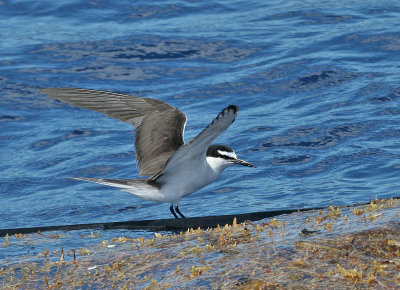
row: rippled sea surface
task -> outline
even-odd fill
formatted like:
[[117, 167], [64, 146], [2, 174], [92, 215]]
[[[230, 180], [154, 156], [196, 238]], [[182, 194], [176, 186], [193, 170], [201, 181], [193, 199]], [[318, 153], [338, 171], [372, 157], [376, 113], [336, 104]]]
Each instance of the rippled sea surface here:
[[9, 228], [81, 223], [170, 218], [169, 205], [147, 202], [114, 188], [66, 179], [72, 177], [137, 178], [133, 130], [129, 125], [94, 112], [66, 105], [38, 93], [39, 89], [49, 87], [75, 87], [106, 90], [159, 99], [177, 107], [187, 114], [186, 142], [197, 135], [223, 108], [232, 103], [241, 107], [237, 120], [216, 142], [232, 146], [240, 157], [255, 164], [257, 168], [229, 167], [218, 181], [181, 200], [180, 209], [188, 216], [201, 216], [348, 204], [367, 201], [376, 197], [400, 196], [400, 5], [398, 1], [157, 1], [45, 1], [11, 0], [0, 2], [0, 228]]

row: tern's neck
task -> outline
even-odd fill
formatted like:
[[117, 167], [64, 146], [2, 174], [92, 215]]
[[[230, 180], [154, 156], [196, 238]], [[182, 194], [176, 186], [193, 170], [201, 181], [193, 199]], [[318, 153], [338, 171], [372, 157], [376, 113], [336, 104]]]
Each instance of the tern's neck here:
[[206, 159], [206, 161], [209, 167], [217, 174], [221, 174], [223, 170], [229, 166], [229, 165], [225, 160], [221, 158], [211, 157], [207, 156]]

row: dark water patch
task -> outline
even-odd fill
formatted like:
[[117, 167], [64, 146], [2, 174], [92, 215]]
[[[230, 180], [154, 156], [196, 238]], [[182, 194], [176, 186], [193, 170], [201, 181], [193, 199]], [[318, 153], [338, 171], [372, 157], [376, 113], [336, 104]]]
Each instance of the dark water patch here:
[[99, 70], [103, 70], [105, 68], [102, 66], [94, 66], [90, 67], [82, 68], [78, 68], [74, 71], [79, 72], [89, 73], [92, 72]]
[[[38, 89], [44, 88], [36, 85], [32, 85], [22, 84], [16, 82], [6, 81], [4, 85], [1, 88], [0, 106], [6, 108], [11, 108], [14, 110], [23, 110], [27, 112], [34, 111], [41, 109], [60, 107], [59, 103], [53, 99], [45, 97], [39, 97]], [[29, 78], [26, 74], [24, 78]]]
[[380, 97], [373, 97], [369, 99], [369, 101], [375, 103], [380, 103], [391, 102], [394, 100], [389, 96], [382, 96]]
[[[384, 140], [388, 141], [393, 138], [396, 139], [399, 137], [400, 137], [400, 130], [398, 129], [392, 128], [390, 129], [386, 129], [377, 131], [374, 135], [376, 140]], [[387, 146], [391, 145], [387, 143], [386, 143]]]
[[382, 93], [386, 93], [390, 92], [387, 90], [389, 89], [385, 83], [381, 82], [368, 82], [357, 91], [358, 95], [363, 96], [377, 97], [378, 96], [374, 95], [378, 91]]
[[66, 67], [58, 69], [39, 68], [29, 69], [20, 69], [21, 73], [32, 74], [37, 74], [42, 75], [47, 73], [51, 71], [55, 73], [62, 74], [81, 75], [82, 78], [86, 78], [94, 80], [102, 79], [122, 81], [130, 81], [135, 80], [144, 81], [150, 79], [159, 78], [163, 71], [154, 67], [126, 67], [115, 65], [111, 66], [99, 67], [92, 67], [89, 63], [87, 67], [77, 66]]
[[[0, 75], [0, 84], [6, 83], [4, 82], [7, 80], [9, 79], [5, 76], [1, 75]], [[0, 60], [0, 64], [5, 65], [9, 63], [7, 62], [5, 62], [5, 63], [1, 61]]]
[[[371, 74], [353, 72], [344, 70], [338, 67], [322, 65], [311, 65], [316, 61], [304, 58], [296, 61], [280, 63], [265, 70], [245, 76], [240, 81], [220, 84], [216, 85], [213, 89], [220, 92], [231, 93], [236, 95], [243, 94], [259, 94], [264, 101], [271, 102], [271, 100], [280, 100], [284, 97], [290, 97], [295, 94], [309, 93], [310, 90], [317, 90], [323, 88], [330, 88], [334, 89], [350, 83], [360, 77], [375, 77]], [[267, 94], [269, 98], [263, 98], [263, 94]], [[300, 70], [303, 74], [298, 74]], [[302, 70], [298, 69], [302, 66]]]
[[273, 66], [265, 70], [249, 76], [246, 78], [253, 79], [270, 80], [274, 82], [278, 82], [281, 79], [285, 80], [289, 75], [297, 72], [299, 67], [301, 67], [309, 65], [312, 61], [311, 59], [303, 58], [302, 59], [289, 62], [280, 62]]
[[385, 5], [381, 7], [374, 7], [370, 6], [366, 7], [362, 7], [360, 10], [360, 12], [366, 15], [380, 16], [385, 18], [388, 17], [396, 17], [400, 11], [400, 7], [397, 5], [391, 6], [393, 5]]
[[[240, 61], [255, 53], [259, 48], [241, 44], [231, 41], [195, 39], [178, 39], [143, 36], [128, 40], [112, 40], [70, 43], [50, 44], [35, 47], [31, 53], [32, 57], [29, 61], [31, 65], [27, 67], [21, 67], [11, 62], [10, 67], [16, 66], [16, 71], [37, 82], [47, 78], [48, 74], [68, 75], [71, 83], [80, 83], [85, 80], [89, 82], [99, 80], [112, 80], [124, 82], [129, 81], [136, 81], [140, 84], [147, 84], [150, 80], [154, 80], [154, 85], [160, 85], [164, 83], [170, 84], [172, 79], [181, 80], [197, 80], [202, 77], [206, 78], [217, 71], [224, 71], [225, 67], [215, 67], [212, 63], [228, 63]], [[50, 57], [54, 61], [52, 67], [43, 62]], [[205, 60], [211, 63], [207, 66], [198, 66], [198, 62], [204, 62]], [[64, 86], [61, 78], [56, 86]], [[96, 62], [93, 61], [93, 55], [96, 55]], [[129, 86], [130, 90], [138, 85]], [[95, 87], [99, 90], [103, 87]], [[170, 62], [180, 62], [175, 64]]]
[[103, 177], [108, 174], [116, 171], [116, 167], [111, 165], [101, 165], [97, 166], [90, 166], [73, 170], [71, 171], [70, 172], [68, 176], [79, 177]]
[[4, 15], [12, 16], [31, 16], [37, 19], [51, 15], [57, 19], [69, 18], [73, 14], [76, 18], [74, 19], [84, 20], [85, 23], [97, 23], [101, 20], [102, 23], [110, 21], [111, 23], [122, 18], [126, 21], [133, 22], [144, 19], [156, 18], [161, 19], [176, 16], [181, 13], [189, 13], [196, 8], [182, 4], [160, 3], [156, 5], [152, 5], [125, 1], [120, 1], [117, 3], [111, 2], [106, 5], [101, 1], [85, 2], [65, 2], [58, 4], [49, 5], [46, 1], [41, 2], [29, 1], [19, 2], [17, 1], [3, 2]]
[[87, 218], [97, 218], [102, 219], [98, 215], [99, 212], [102, 212], [103, 218], [110, 209], [106, 205], [102, 206], [95, 203], [91, 203], [77, 195], [74, 199], [79, 202], [70, 205], [66, 205], [61, 202], [49, 204], [49, 205], [45, 207], [45, 210], [37, 210], [28, 217], [33, 221], [32, 224], [37, 225], [43, 224], [44, 223], [39, 221], [47, 221], [45, 224], [54, 225], [60, 222], [57, 215], [54, 214], [55, 211], [60, 212], [66, 215], [71, 217], [76, 216], [80, 216], [84, 220]]
[[400, 89], [396, 87], [389, 86], [383, 82], [370, 82], [358, 90], [357, 95], [365, 98], [366, 102], [372, 104], [386, 107], [385, 105], [399, 100], [400, 93]]
[[393, 108], [387, 108], [380, 110], [379, 110], [374, 114], [381, 115], [393, 115], [395, 116], [400, 115], [400, 108], [396, 107], [391, 107]]
[[0, 113], [0, 122], [17, 121], [25, 121], [26, 119], [25, 117], [17, 116], [5, 115], [1, 115]]
[[[37, 68], [21, 69], [20, 73], [44, 75], [50, 72], [61, 74], [66, 74], [75, 75], [76, 77], [85, 78], [93, 80], [97, 80], [101, 79], [111, 81], [111, 80], [120, 81], [136, 81], [145, 82], [153, 79], [158, 80], [163, 77], [175, 78], [177, 79], [184, 76], [187, 79], [195, 79], [199, 77], [199, 75], [209, 75], [212, 69], [191, 67], [174, 67], [166, 68], [152, 65], [144, 66], [136, 66], [132, 67], [116, 64], [99, 67], [95, 66], [93, 67], [88, 63], [86, 67], [78, 66], [64, 67], [59, 69]], [[121, 93], [136, 94], [131, 92], [131, 87], [129, 91]], [[104, 90], [111, 90], [110, 88], [104, 88]], [[143, 91], [139, 94], [144, 95]], [[158, 82], [166, 82], [161, 80]]]
[[291, 165], [302, 164], [310, 162], [315, 158], [313, 156], [301, 155], [298, 156], [290, 156], [274, 158], [272, 161], [272, 164], [279, 165]]
[[[287, 88], [290, 84], [287, 78], [293, 78], [293, 75], [298, 74], [299, 67], [306, 66], [312, 61], [307, 59], [301, 59], [303, 60], [280, 63], [268, 69], [260, 71], [256, 73], [249, 73], [234, 81], [219, 82], [215, 84], [208, 85], [206, 91], [202, 90], [193, 89], [189, 92], [184, 92], [184, 95], [178, 95], [179, 97], [192, 98], [196, 99], [201, 98], [219, 98], [228, 95], [234, 96], [238, 99], [242, 97], [246, 104], [251, 104], [254, 106], [259, 106], [281, 100], [283, 95], [289, 94], [293, 94], [293, 89]], [[212, 68], [209, 73], [215, 73], [215, 68]], [[249, 95], [259, 95], [256, 97], [248, 98]]]
[[93, 133], [95, 132], [93, 131], [77, 129], [70, 132], [69, 133], [59, 137], [49, 139], [45, 139], [37, 141], [31, 145], [31, 149], [43, 150], [58, 144], [64, 141], [72, 139], [79, 137], [84, 137], [94, 135], [98, 135]]
[[300, 25], [315, 25], [332, 24], [336, 24], [348, 22], [351, 22], [362, 19], [362, 17], [354, 15], [338, 14], [332, 14], [322, 13], [317, 11], [307, 10], [293, 10], [287, 12], [275, 14], [269, 16], [258, 20], [279, 20], [281, 21], [294, 20]]
[[19, 136], [11, 135], [2, 135], [4, 136], [0, 136], [0, 142], [2, 141], [6, 143], [7, 142], [11, 142], [11, 141], [20, 139], [20, 137]]
[[[366, 182], [378, 185], [382, 182], [375, 181], [376, 177], [376, 172], [378, 168], [379, 171], [379, 177], [386, 180], [386, 183], [390, 184], [388, 191], [384, 194], [388, 194], [390, 191], [394, 192], [398, 192], [398, 187], [396, 183], [398, 179], [399, 173], [399, 163], [387, 162], [386, 163], [374, 161], [372, 162], [365, 162], [353, 167], [350, 169], [343, 172], [342, 176], [351, 182], [354, 181], [363, 183], [366, 180], [374, 180], [371, 182]], [[379, 155], [380, 158], [384, 157], [387, 159], [391, 157], [388, 153], [387, 156], [383, 156]], [[391, 158], [398, 158], [398, 156], [394, 156]]]
[[397, 34], [388, 33], [388, 34], [371, 35], [371, 36], [364, 37], [361, 39], [361, 43], [368, 46], [375, 48], [380, 51], [400, 51], [400, 36]]
[[172, 52], [164, 53], [148, 52], [142, 51], [138, 51], [130, 53], [120, 53], [116, 55], [115, 54], [115, 58], [122, 59], [129, 59], [152, 60], [156, 60], [177, 59], [183, 59], [198, 55], [199, 53], [198, 51], [194, 50], [185, 50], [187, 51]]
[[115, 40], [86, 42], [82, 43], [71, 43], [49, 44], [37, 48], [34, 52], [37, 56], [44, 58], [50, 57], [63, 62], [86, 62], [95, 52], [97, 58], [101, 60], [102, 66], [97, 66], [97, 68], [106, 67], [108, 63], [122, 62], [127, 63], [148, 62], [177, 60], [192, 59], [207, 59], [220, 62], [229, 62], [242, 60], [250, 55], [259, 49], [250, 46], [246, 47], [237, 43], [225, 41], [209, 41], [193, 39], [169, 39], [153, 36], [149, 37], [135, 37], [135, 39], [122, 41]]
[[336, 170], [347, 170], [342, 167], [348, 164], [353, 164], [352, 166], [354, 167], [364, 163], [365, 160], [369, 160], [371, 158], [375, 158], [378, 156], [387, 157], [387, 153], [384, 151], [372, 149], [370, 150], [364, 150], [357, 152], [353, 154], [337, 154], [332, 156], [326, 157], [319, 161], [309, 166], [294, 170], [288, 170], [284, 173], [288, 176], [295, 177], [305, 177], [316, 176], [325, 172], [330, 172], [332, 173]]
[[319, 149], [323, 149], [333, 147], [339, 144], [343, 139], [347, 138], [360, 136], [368, 127], [367, 125], [355, 123], [350, 123], [337, 126], [330, 129], [323, 127], [300, 127], [290, 130], [283, 136], [277, 136], [269, 138], [268, 142], [263, 142], [259, 148], [262, 152], [262, 148], [268, 148], [283, 147], [296, 148]]
[[359, 75], [356, 73], [347, 72], [336, 70], [338, 71], [329, 70], [331, 71], [323, 71], [315, 72], [299, 78], [297, 80], [293, 81], [288, 85], [288, 89], [297, 90], [302, 90], [317, 89], [322, 87], [326, 87], [337, 86], [343, 83], [352, 81], [352, 80]]
[[354, 21], [362, 19], [363, 18], [358, 16], [352, 15], [344, 15], [326, 14], [318, 12], [312, 11], [308, 12], [305, 12], [302, 16], [302, 20], [303, 24], [308, 25], [334, 24], [354, 22]]
[[[353, 33], [341, 34], [340, 36], [332, 37], [329, 41], [320, 43], [323, 45], [330, 45], [334, 44], [336, 49], [344, 50], [345, 49], [349, 49], [353, 52], [351, 56], [342, 58], [344, 60], [350, 60], [354, 57], [362, 57], [365, 59], [380, 61], [382, 56], [378, 54], [379, 52], [388, 53], [394, 52], [400, 50], [400, 35], [393, 33], [389, 32], [387, 33], [379, 31], [379, 32], [373, 30], [367, 34]], [[356, 52], [362, 53], [359, 56]]]
[[[101, 155], [97, 157], [100, 159], [129, 159], [133, 158], [134, 159], [136, 155], [135, 152], [136, 151], [131, 151], [127, 152], [123, 152], [107, 154]], [[132, 146], [133, 148], [133, 144], [132, 142]]]
[[50, 159], [39, 159], [32, 162], [28, 162], [27, 165], [27, 166], [33, 170], [43, 170], [57, 166], [62, 164], [71, 159], [69, 158], [71, 157], [66, 157], [58, 158], [54, 157], [49, 160]]
[[272, 131], [276, 128], [275, 127], [269, 126], [258, 126], [248, 129], [253, 132], [259, 132], [268, 131]]
[[147, 206], [139, 204], [138, 205], [130, 206], [126, 206], [122, 208], [117, 209], [108, 213], [111, 215], [121, 213], [133, 213], [140, 209], [144, 207], [144, 208]]
[[0, 178], [0, 196], [5, 199], [18, 197], [22, 199], [22, 201], [26, 197], [35, 194], [37, 188], [41, 186], [43, 181], [41, 178], [34, 177], [30, 176], [22, 176], [17, 173], [14, 176], [10, 176], [8, 179]]
[[91, 132], [86, 130], [81, 130], [77, 129], [75, 130], [74, 130], [69, 134], [68, 135], [66, 138], [67, 139], [73, 138], [77, 136], [87, 136], [91, 135]]
[[310, 83], [314, 83], [320, 81], [321, 81], [326, 78], [328, 78], [338, 73], [334, 71], [322, 71], [324, 72], [309, 75], [309, 76], [299, 78], [298, 81], [298, 82], [300, 86], [309, 84]]

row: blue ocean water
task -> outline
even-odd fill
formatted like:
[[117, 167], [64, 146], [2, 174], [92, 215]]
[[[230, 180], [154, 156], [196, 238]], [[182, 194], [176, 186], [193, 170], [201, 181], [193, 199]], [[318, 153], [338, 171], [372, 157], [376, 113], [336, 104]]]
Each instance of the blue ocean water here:
[[133, 130], [129, 125], [94, 112], [66, 105], [38, 93], [39, 89], [49, 87], [75, 87], [106, 90], [159, 99], [177, 107], [187, 114], [186, 142], [197, 135], [223, 108], [232, 103], [241, 107], [237, 120], [216, 142], [232, 146], [240, 157], [255, 164], [257, 168], [229, 167], [218, 181], [181, 200], [180, 208], [187, 217], [348, 204], [367, 201], [376, 197], [400, 196], [400, 3], [396, 1], [155, 1], [47, 1], [10, 0], [0, 2], [0, 228], [8, 228], [96, 222], [170, 218], [169, 205], [147, 202], [124, 192], [109, 187], [70, 180], [65, 177], [137, 178]]

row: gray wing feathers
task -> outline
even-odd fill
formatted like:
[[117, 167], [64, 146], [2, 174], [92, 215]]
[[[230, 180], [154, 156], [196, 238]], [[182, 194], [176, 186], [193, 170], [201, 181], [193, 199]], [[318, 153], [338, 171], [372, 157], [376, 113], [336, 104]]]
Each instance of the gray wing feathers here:
[[[165, 128], [177, 128], [179, 132], [183, 132], [186, 120], [177, 115], [178, 112], [167, 112], [163, 112], [146, 116], [139, 126], [136, 127], [135, 134], [135, 148], [140, 150], [140, 154], [137, 155], [138, 167], [141, 171], [142, 176], [142, 171], [151, 175], [156, 173], [160, 170], [164, 168], [166, 162], [184, 143], [182, 134], [178, 136], [177, 135], [171, 136], [170, 132], [171, 131]], [[157, 126], [154, 126], [155, 123], [161, 123]], [[172, 118], [171, 113], [175, 114]], [[150, 144], [153, 146], [148, 146]], [[158, 169], [158, 171], [153, 170]]]
[[[208, 148], [214, 140], [230, 126], [234, 121], [237, 115], [239, 108], [234, 105], [230, 105], [219, 113], [217, 117], [199, 134], [189, 142], [185, 144], [176, 151], [171, 157], [166, 164], [165, 169], [167, 169], [168, 165], [172, 167], [181, 162], [185, 162], [185, 158], [196, 158], [196, 156], [199, 158], [206, 158], [206, 153]], [[151, 178], [155, 180], [163, 174], [162, 170], [156, 175]]]
[[193, 147], [200, 147], [203, 149], [201, 154], [205, 154], [210, 144], [222, 133], [227, 130], [229, 126], [233, 123], [237, 115], [239, 108], [235, 105], [230, 105], [221, 111], [215, 119], [199, 134], [186, 145]]
[[[103, 91], [71, 88], [48, 88], [40, 90], [40, 93], [46, 94], [50, 97], [72, 105], [96, 111], [130, 124], [135, 127], [135, 143], [136, 157], [138, 161], [137, 165], [141, 176], [151, 176], [163, 169], [167, 161], [174, 152], [184, 144], [183, 137], [183, 132], [186, 121], [186, 116], [178, 109], [159, 100], [139, 97]], [[166, 130], [167, 126], [176, 130]]]

